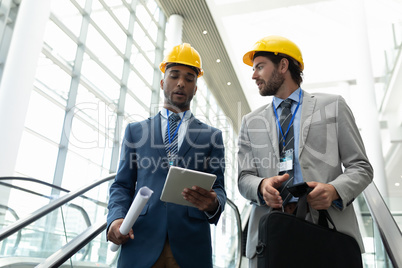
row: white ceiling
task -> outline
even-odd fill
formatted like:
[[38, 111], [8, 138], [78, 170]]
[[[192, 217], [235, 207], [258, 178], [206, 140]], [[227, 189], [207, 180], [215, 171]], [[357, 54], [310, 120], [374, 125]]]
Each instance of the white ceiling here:
[[[356, 69], [359, 65], [356, 50], [360, 49], [356, 45], [356, 19], [361, 13], [357, 8], [360, 0], [335, 0], [331, 1], [321, 0], [283, 0], [279, 1], [257, 0], [206, 0], [222, 39], [244, 91], [250, 105], [254, 109], [268, 102], [269, 99], [261, 97], [255, 84], [251, 79], [251, 68], [242, 62], [242, 57], [255, 42], [265, 36], [272, 35], [281, 35], [290, 39], [298, 45], [302, 52], [305, 64], [303, 89], [310, 90], [331, 90], [342, 81], [353, 81], [356, 77]], [[392, 23], [397, 22], [401, 25], [402, 1], [390, 0], [365, 0], [364, 5], [370, 43], [371, 58], [374, 76], [379, 77], [383, 76], [385, 63], [384, 50], [393, 43]]]

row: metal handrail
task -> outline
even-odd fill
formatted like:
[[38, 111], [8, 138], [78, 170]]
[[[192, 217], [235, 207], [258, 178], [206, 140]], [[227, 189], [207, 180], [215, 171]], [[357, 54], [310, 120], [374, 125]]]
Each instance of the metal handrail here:
[[7, 180], [18, 180], [34, 182], [36, 183], [45, 185], [62, 191], [69, 192], [69, 190], [67, 190], [61, 187], [44, 181], [33, 178], [27, 177], [9, 176], [5, 177], [0, 177], [0, 181]]
[[241, 266], [242, 256], [242, 251], [241, 253], [242, 247], [241, 249], [242, 243], [242, 233], [243, 235], [242, 228], [242, 224], [240, 214], [238, 208], [234, 203], [233, 201], [228, 198], [227, 199], [227, 203], [235, 212], [236, 220], [238, 229], [238, 233], [237, 235], [238, 239], [237, 254], [237, 258], [236, 267], [238, 268]]
[[93, 225], [88, 228], [80, 235], [76, 237], [53, 254], [44, 261], [35, 267], [40, 268], [59, 267], [72, 256], [82, 248], [89, 243], [98, 235], [104, 230], [105, 230], [107, 225], [106, 220], [97, 223]]
[[400, 254], [402, 251], [402, 234], [399, 228], [376, 186], [373, 181], [364, 191], [363, 194], [371, 214], [379, 230], [382, 241], [390, 259], [394, 267], [402, 267], [402, 255]]
[[0, 241], [1, 241], [21, 229], [49, 213], [50, 212], [60, 207], [76, 197], [81, 195], [86, 192], [103, 183], [111, 180], [115, 178], [115, 174], [114, 174], [107, 177], [91, 183], [90, 184], [75, 191], [70, 192], [67, 194], [59, 198], [54, 200], [47, 205], [37, 210], [27, 217], [23, 219], [21, 219], [1, 230], [0, 231]]
[[[52, 199], [52, 197], [50, 196], [45, 195], [20, 187], [10, 184], [2, 182], [2, 181], [9, 180], [15, 180], [28, 181], [40, 184], [65, 192], [70, 192], [70, 190], [68, 190], [59, 186], [49, 183], [37, 179], [26, 177], [0, 177], [0, 185], [2, 185], [27, 192], [40, 196]], [[100, 205], [104, 207], [107, 207], [107, 203], [99, 201], [95, 199], [83, 195], [82, 198], [89, 200], [93, 202], [98, 205]]]

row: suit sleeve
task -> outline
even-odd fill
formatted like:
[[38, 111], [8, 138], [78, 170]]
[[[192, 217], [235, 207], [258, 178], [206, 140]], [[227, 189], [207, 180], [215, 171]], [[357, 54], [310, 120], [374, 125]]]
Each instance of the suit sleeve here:
[[338, 116], [337, 123], [339, 154], [339, 156], [344, 168], [344, 172], [330, 183], [335, 187], [342, 201], [342, 209], [344, 209], [353, 202], [353, 200], [372, 182], [373, 176], [373, 169], [367, 157], [364, 146], [363, 141], [361, 137], [352, 112], [343, 98], [339, 96], [338, 101]]
[[126, 129], [124, 137], [121, 148], [121, 152], [119, 166], [117, 174], [115, 179], [110, 188], [109, 193], [110, 193], [108, 205], [107, 226], [107, 230], [112, 222], [117, 219], [125, 217], [132, 203], [134, 197], [136, 180], [137, 180], [137, 169], [135, 163], [135, 149], [133, 145], [134, 143], [132, 138], [130, 125], [128, 125]]
[[212, 224], [217, 224], [226, 204], [226, 194], [224, 186], [225, 161], [225, 156], [222, 132], [218, 130], [213, 134], [214, 138], [212, 140], [212, 148], [210, 156], [207, 164], [207, 168], [206, 172], [213, 174], [217, 176], [216, 180], [212, 188], [217, 195], [218, 201], [220, 205], [217, 212], [210, 218], [207, 220]]
[[250, 140], [248, 134], [248, 130], [247, 126], [246, 117], [243, 117], [238, 143], [239, 150], [238, 153], [238, 185], [239, 191], [243, 197], [249, 200], [258, 205], [265, 205], [265, 202], [259, 198], [258, 194], [259, 192], [259, 186], [263, 178], [259, 177], [257, 168], [256, 163], [252, 160], [254, 159], [253, 152]]

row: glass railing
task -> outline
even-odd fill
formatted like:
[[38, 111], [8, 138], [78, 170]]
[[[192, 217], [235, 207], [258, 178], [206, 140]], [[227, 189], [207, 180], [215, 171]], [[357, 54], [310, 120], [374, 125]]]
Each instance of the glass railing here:
[[[106, 218], [92, 225], [79, 235], [49, 257], [37, 265], [36, 268], [61, 267], [78, 267], [83, 268], [88, 267], [109, 267], [111, 268], [116, 267], [117, 263], [118, 252], [113, 252], [108, 249], [108, 244], [106, 240]], [[88, 253], [82, 256], [81, 251], [87, 252]]]
[[[69, 267], [116, 267], [118, 254], [111, 252], [108, 248], [108, 244], [106, 240], [106, 231], [104, 230], [107, 222], [103, 221], [95, 224], [82, 233], [83, 234], [73, 240], [36, 267], [38, 268], [57, 267], [63, 265], [69, 265]], [[218, 225], [213, 230], [211, 234], [213, 238], [213, 258], [214, 268], [238, 268], [241, 264], [241, 223], [239, 214], [237, 208], [231, 200], [228, 200], [227, 205]], [[89, 240], [91, 245], [88, 250], [88, 254], [81, 258], [76, 256], [75, 252], [79, 253], [78, 249], [82, 247], [85, 249], [88, 245]]]
[[[8, 201], [0, 206], [1, 213], [0, 240], [0, 267], [18, 267], [22, 265], [34, 266], [47, 258], [74, 239], [94, 223], [105, 217], [107, 203], [95, 199], [90, 196], [96, 196], [100, 187], [106, 184], [106, 189], [109, 181], [115, 176], [101, 180], [99, 184], [95, 183], [97, 187], [89, 187], [83, 192], [77, 191], [70, 193], [65, 189], [26, 178], [0, 178], [0, 193], [8, 196]], [[94, 241], [77, 251], [73, 258], [77, 261], [82, 261], [94, 255]], [[50, 193], [61, 192], [57, 196]]]
[[[4, 192], [9, 192], [9, 195], [25, 196], [20, 200], [28, 200], [33, 197], [46, 199], [40, 203], [45, 206], [25, 215], [25, 218], [20, 219], [15, 212], [3, 207], [3, 215], [8, 218], [5, 228], [0, 229], [0, 267], [18, 267], [22, 265], [26, 267], [56, 267], [63, 265], [71, 267], [116, 267], [118, 253], [113, 252], [109, 250], [105, 232], [106, 224], [106, 203], [89, 197], [94, 196], [98, 189], [103, 183], [88, 191], [75, 191], [71, 193], [64, 189], [57, 189], [62, 193], [58, 198], [48, 194], [53, 185], [48, 185], [43, 189], [27, 190], [15, 180], [2, 185]], [[211, 231], [213, 246], [213, 255], [214, 267], [237, 268], [241, 263], [241, 257], [242, 226], [239, 212], [236, 205], [229, 199], [227, 205], [217, 226], [212, 226]], [[17, 208], [24, 207], [27, 203], [13, 201], [13, 206]], [[44, 215], [36, 216], [35, 220], [26, 220], [39, 213]], [[14, 226], [21, 226], [21, 228], [12, 230]], [[54, 203], [57, 208], [50, 208]], [[45, 214], [43, 210], [49, 210]], [[114, 178], [113, 174], [110, 179]]]
[[355, 207], [357, 214], [362, 216], [358, 218], [361, 233], [362, 233], [365, 250], [363, 258], [364, 267], [371, 268], [383, 268], [402, 267], [402, 237], [401, 230], [397, 223], [396, 219], [401, 219], [399, 213], [391, 213], [379, 192], [374, 183], [372, 183], [367, 188], [357, 199], [355, 203]]
[[47, 204], [52, 200], [58, 197], [52, 195], [52, 190], [56, 190], [59, 191], [59, 196], [61, 196], [67, 192], [69, 192], [61, 188], [32, 178], [16, 177], [0, 177], [0, 196], [1, 194], [0, 203], [0, 230], [5, 227], [13, 223], [19, 219], [25, 217], [34, 211]]

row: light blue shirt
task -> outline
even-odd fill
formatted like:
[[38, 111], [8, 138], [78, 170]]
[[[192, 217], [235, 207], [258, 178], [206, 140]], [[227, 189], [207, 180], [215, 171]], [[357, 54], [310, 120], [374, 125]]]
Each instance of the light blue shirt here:
[[[299, 141], [300, 133], [301, 117], [301, 113], [303, 101], [303, 91], [300, 97], [300, 104], [295, 116], [293, 123], [294, 135], [294, 180], [293, 184], [304, 182], [303, 178], [300, 165], [298, 156], [299, 154]], [[300, 87], [295, 91], [288, 97], [294, 101], [292, 104], [291, 109], [293, 115], [295, 111], [299, 100], [299, 96], [301, 89]], [[282, 111], [280, 105], [284, 100], [274, 96], [273, 99], [273, 104], [277, 110], [278, 115], [280, 115]], [[298, 198], [292, 198], [289, 202], [297, 202]], [[280, 135], [277, 123], [278, 139], [280, 139]]]

